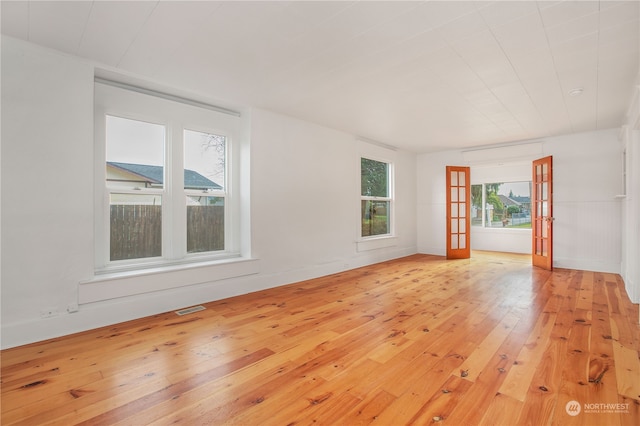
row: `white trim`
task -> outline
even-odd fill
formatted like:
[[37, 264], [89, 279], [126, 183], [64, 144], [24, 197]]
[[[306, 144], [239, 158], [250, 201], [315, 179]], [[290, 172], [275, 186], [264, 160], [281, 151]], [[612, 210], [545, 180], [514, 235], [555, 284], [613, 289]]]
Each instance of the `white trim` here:
[[533, 143], [527, 143], [498, 146], [492, 146], [484, 148], [473, 149], [462, 151], [462, 155], [464, 162], [470, 165], [505, 162], [511, 162], [526, 159], [534, 159], [543, 154], [543, 146], [542, 142], [535, 142]]
[[[96, 190], [95, 209], [96, 214], [95, 275], [102, 277], [108, 274], [139, 269], [143, 272], [156, 269], [160, 265], [171, 268], [177, 265], [189, 265], [239, 257], [240, 244], [236, 240], [240, 238], [239, 225], [233, 218], [240, 210], [239, 196], [232, 191], [237, 167], [233, 164], [235, 140], [239, 143], [240, 121], [237, 115], [222, 114], [214, 109], [202, 109], [201, 103], [169, 102], [176, 100], [142, 90], [131, 91], [132, 86], [95, 78], [95, 141], [96, 145], [95, 164], [95, 186]], [[191, 194], [194, 190], [184, 189], [183, 141], [184, 129], [220, 135], [226, 138], [225, 157], [225, 181], [223, 190], [210, 192], [205, 195], [225, 198], [225, 250], [203, 253], [187, 253], [186, 238], [186, 196]], [[105, 186], [106, 139], [105, 115], [109, 115], [161, 124], [166, 127], [165, 144], [165, 175], [163, 189], [144, 189], [136, 191]], [[158, 194], [162, 195], [162, 257], [112, 261], [109, 258], [109, 197], [110, 193]]]
[[[359, 145], [357, 160], [358, 179], [357, 186], [358, 195], [357, 208], [357, 223], [356, 248], [358, 252], [380, 248], [395, 246], [396, 235], [395, 188], [395, 166], [397, 155], [394, 148], [358, 137]], [[388, 233], [384, 234], [368, 236], [362, 236], [362, 229], [361, 206], [363, 200], [382, 201], [389, 202], [389, 226]], [[388, 197], [363, 196], [361, 182], [361, 163], [363, 158], [387, 164], [388, 192]], [[378, 240], [387, 240], [386, 244]], [[375, 240], [374, 242], [367, 242]]]
[[223, 280], [238, 277], [256, 274], [260, 272], [259, 263], [257, 259], [238, 258], [219, 261], [202, 262], [183, 265], [159, 266], [147, 269], [98, 275], [91, 280], [79, 283], [78, 303], [83, 304], [152, 292]]
[[230, 115], [237, 117], [241, 117], [241, 112], [222, 107], [174, 95], [130, 84], [99, 77], [94, 78], [95, 83], [103, 84], [139, 93], [156, 97], [175, 102], [206, 109], [217, 112]]
[[375, 145], [379, 147], [393, 151], [398, 151], [397, 147], [380, 142], [375, 140], [360, 136], [355, 137], [359, 141], [364, 142], [368, 144]]
[[392, 235], [386, 235], [382, 236], [375, 236], [364, 238], [360, 241], [356, 241], [356, 248], [358, 252], [381, 249], [382, 248], [393, 247], [397, 246], [397, 242], [398, 238]]

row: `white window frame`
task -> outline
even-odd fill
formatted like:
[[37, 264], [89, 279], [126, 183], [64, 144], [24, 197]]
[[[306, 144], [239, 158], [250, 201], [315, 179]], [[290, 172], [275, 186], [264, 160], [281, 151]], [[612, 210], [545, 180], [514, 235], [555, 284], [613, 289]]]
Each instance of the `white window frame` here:
[[[481, 224], [477, 225], [473, 225], [473, 221], [471, 224], [471, 228], [475, 231], [480, 230], [490, 232], [503, 232], [507, 231], [512, 232], [531, 232], [531, 228], [510, 228], [498, 227], [486, 226], [487, 219], [486, 216], [486, 208], [487, 204], [486, 197], [486, 185], [492, 184], [496, 182], [480, 182], [476, 183], [472, 183], [469, 187], [477, 186], [481, 186], [482, 190], [481, 194], [482, 200], [482, 220]], [[529, 180], [514, 180], [504, 181], [503, 179], [503, 183], [509, 183], [532, 182]]]
[[[360, 235], [362, 239], [378, 238], [393, 235], [393, 195], [392, 197], [393, 189], [393, 163], [364, 156], [360, 158], [378, 162], [387, 165], [387, 188], [388, 192], [387, 197], [362, 195], [362, 186], [360, 189], [360, 201], [369, 201], [388, 202], [389, 204], [387, 215], [388, 215], [388, 232], [384, 234], [371, 235], [367, 236], [362, 236], [362, 220], [360, 220]], [[359, 173], [362, 173], [361, 168]]]
[[[396, 227], [395, 198], [395, 172], [396, 154], [395, 150], [367, 142], [361, 140], [357, 159], [358, 181], [357, 187], [358, 193], [358, 204], [357, 208], [358, 216], [358, 220], [356, 246], [358, 252], [385, 248], [397, 245]], [[387, 197], [383, 197], [363, 196], [361, 182], [361, 162], [362, 158], [377, 161], [387, 164], [388, 193]], [[362, 224], [361, 205], [363, 200], [384, 201], [389, 201], [389, 226], [388, 233], [384, 234], [367, 236], [362, 237]]]
[[[238, 214], [240, 208], [239, 199], [235, 193], [235, 182], [238, 176], [234, 141], [239, 137], [240, 121], [238, 116], [208, 109], [198, 105], [181, 102], [181, 98], [165, 98], [96, 80], [95, 87], [95, 214], [95, 274], [142, 270], [166, 266], [221, 260], [240, 256], [240, 234]], [[225, 182], [223, 190], [208, 192], [207, 196], [225, 197], [225, 249], [220, 251], [187, 254], [186, 227], [186, 217], [187, 195], [201, 192], [184, 189], [184, 156], [183, 135], [185, 129], [224, 136], [226, 140]], [[164, 185], [162, 189], [123, 190], [118, 188], [109, 188], [106, 182], [106, 115], [165, 125], [166, 130], [165, 143]], [[109, 251], [109, 197], [111, 193], [162, 194], [162, 256], [158, 257], [111, 261]]]

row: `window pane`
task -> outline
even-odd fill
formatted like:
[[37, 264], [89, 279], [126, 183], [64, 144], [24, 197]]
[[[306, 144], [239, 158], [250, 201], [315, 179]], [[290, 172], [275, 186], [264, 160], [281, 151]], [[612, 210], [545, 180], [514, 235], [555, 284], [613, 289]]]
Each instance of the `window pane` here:
[[459, 234], [459, 248], [462, 249], [466, 249], [466, 235], [464, 234]]
[[466, 203], [459, 203], [459, 217], [466, 217]]
[[222, 190], [225, 185], [225, 163], [226, 139], [224, 136], [188, 130], [184, 130], [184, 188], [207, 191]]
[[450, 187], [451, 195], [451, 200], [452, 202], [456, 202], [459, 201], [458, 198], [458, 188], [456, 187], [452, 187], [451, 189]]
[[458, 246], [459, 237], [458, 234], [452, 234], [451, 237], [451, 249], [456, 249], [460, 248]]
[[365, 196], [380, 197], [389, 197], [388, 180], [388, 164], [386, 163], [364, 158], [361, 158], [361, 195]]
[[451, 217], [456, 218], [458, 217], [458, 203], [451, 203], [450, 207]]
[[151, 188], [163, 188], [164, 182], [164, 160], [165, 126], [146, 122], [121, 118], [106, 115], [106, 152], [107, 168], [106, 179], [110, 188], [136, 189]]
[[482, 185], [471, 185], [471, 216], [472, 220], [471, 225], [474, 226], [482, 226], [483, 205], [482, 200]]
[[191, 196], [187, 196], [187, 253], [195, 253], [224, 250], [224, 203], [225, 199], [223, 197]]
[[459, 173], [458, 171], [458, 186], [465, 186], [466, 180], [466, 174], [464, 171], [460, 171]]
[[450, 174], [450, 181], [451, 179], [450, 185], [453, 186], [458, 186], [458, 173], [455, 171], [451, 171]]
[[451, 233], [458, 233], [458, 219], [451, 219]]
[[130, 194], [110, 194], [110, 257], [111, 261], [129, 259], [135, 259], [162, 256], [162, 197], [158, 195]]
[[390, 203], [387, 201], [383, 201], [361, 200], [361, 213], [362, 235], [363, 237], [377, 235], [384, 235], [390, 233], [390, 222], [389, 211]]
[[531, 228], [531, 181], [522, 181], [520, 182], [497, 182], [485, 184], [485, 227], [494, 227]]

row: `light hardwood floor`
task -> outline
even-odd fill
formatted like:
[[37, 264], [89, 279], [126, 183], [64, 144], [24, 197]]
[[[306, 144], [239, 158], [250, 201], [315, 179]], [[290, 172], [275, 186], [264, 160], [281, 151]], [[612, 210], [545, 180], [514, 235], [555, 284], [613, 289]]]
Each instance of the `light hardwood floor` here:
[[47, 341], [2, 351], [2, 425], [144, 425], [148, 424], [221, 425], [391, 425], [416, 424], [469, 425], [571, 425], [640, 425], [640, 380], [638, 307], [630, 303], [619, 275], [560, 269], [550, 272], [531, 267], [529, 257], [474, 252], [471, 260], [448, 261], [436, 256], [417, 255], [238, 297], [204, 304], [206, 310], [180, 317], [172, 312]]

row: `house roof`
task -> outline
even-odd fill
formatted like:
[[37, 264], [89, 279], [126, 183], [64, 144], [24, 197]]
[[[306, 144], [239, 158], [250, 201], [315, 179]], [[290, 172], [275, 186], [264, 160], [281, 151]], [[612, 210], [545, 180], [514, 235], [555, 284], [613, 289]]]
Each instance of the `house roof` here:
[[531, 202], [530, 197], [520, 196], [514, 196], [509, 198], [517, 202], [522, 204], [526, 204]]
[[[108, 165], [137, 175], [153, 184], [162, 184], [164, 179], [163, 166], [127, 163], [115, 162], [107, 162]], [[222, 186], [214, 182], [197, 172], [189, 169], [184, 169], [184, 187], [188, 189], [222, 189]]]
[[507, 207], [513, 205], [518, 206], [518, 207], [522, 204], [504, 195], [498, 194], [498, 196], [502, 202], [505, 207]]

